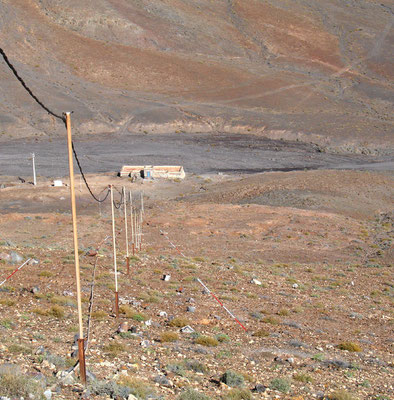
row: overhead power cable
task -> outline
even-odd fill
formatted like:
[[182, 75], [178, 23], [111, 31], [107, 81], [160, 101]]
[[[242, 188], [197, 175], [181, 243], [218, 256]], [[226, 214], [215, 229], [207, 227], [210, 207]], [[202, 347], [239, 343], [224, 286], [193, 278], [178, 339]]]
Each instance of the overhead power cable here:
[[51, 110], [45, 105], [41, 102], [28, 86], [26, 84], [22, 78], [21, 78], [13, 65], [9, 60], [2, 48], [0, 48], [0, 53], [2, 56], [5, 62], [11, 70], [17, 79], [33, 99], [49, 114], [56, 118], [62, 120], [65, 124], [65, 117], [61, 115], [57, 114]]
[[[2, 48], [0, 48], [0, 53], [8, 67], [9, 67], [17, 79], [28, 93], [40, 106], [42, 108], [49, 114], [58, 119], [66, 123], [66, 119], [64, 115], [60, 115], [54, 112], [41, 101], [38, 98], [27, 85], [18, 73], [16, 69], [10, 61]], [[94, 199], [98, 202], [104, 202], [107, 198], [109, 194], [109, 189], [105, 197], [101, 200], [93, 194], [92, 190], [89, 186], [83, 171], [73, 144], [72, 142], [72, 149], [80, 172], [86, 186], [89, 192]]]
[[95, 196], [90, 187], [86, 179], [85, 175], [83, 171], [78, 157], [74, 147], [74, 143], [72, 143], [72, 147], [73, 153], [75, 158], [80, 172], [86, 186], [89, 192], [94, 199], [95, 200], [100, 203], [105, 201], [107, 198], [109, 194], [109, 188], [106, 195], [103, 199], [99, 199], [99, 198]]

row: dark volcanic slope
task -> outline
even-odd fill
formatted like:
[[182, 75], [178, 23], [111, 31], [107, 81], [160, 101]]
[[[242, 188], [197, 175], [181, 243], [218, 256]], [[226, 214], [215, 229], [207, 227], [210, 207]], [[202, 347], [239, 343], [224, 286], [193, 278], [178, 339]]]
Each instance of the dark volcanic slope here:
[[[29, 84], [41, 98], [57, 111], [74, 110], [74, 120], [81, 132], [172, 132], [179, 130], [198, 132], [224, 131], [261, 133], [272, 138], [298, 139], [353, 150], [357, 147], [387, 148], [392, 145], [393, 120], [390, 114], [393, 104], [393, 86], [394, 6], [392, 1], [294, 0], [273, 1], [249, 0], [165, 0], [161, 1], [141, 0], [0, 0], [0, 23], [1, 45]], [[0, 62], [0, 131], [2, 137], [54, 134], [63, 127], [44, 113], [31, 100], [11, 75], [5, 64]]]

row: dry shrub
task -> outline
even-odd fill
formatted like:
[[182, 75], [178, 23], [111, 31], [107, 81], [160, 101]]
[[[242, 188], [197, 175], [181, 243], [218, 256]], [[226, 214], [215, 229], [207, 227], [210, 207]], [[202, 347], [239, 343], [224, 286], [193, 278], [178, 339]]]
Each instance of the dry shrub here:
[[258, 330], [251, 335], [255, 337], [260, 337], [260, 338], [264, 337], [268, 337], [269, 336], [269, 332], [266, 330], [262, 328]]
[[163, 332], [160, 336], [161, 343], [162, 342], [174, 342], [178, 340], [179, 338], [178, 334], [175, 332]]
[[203, 335], [203, 336], [198, 337], [195, 341], [196, 344], [198, 344], [209, 347], [214, 347], [218, 346], [219, 343], [217, 339], [212, 337], [206, 336]]
[[177, 317], [170, 321], [169, 325], [174, 327], [178, 327], [181, 328], [190, 324], [190, 322], [188, 319], [180, 317]]
[[338, 345], [338, 348], [342, 350], [346, 350], [350, 352], [361, 352], [362, 350], [362, 349], [357, 343], [351, 342], [343, 342]]

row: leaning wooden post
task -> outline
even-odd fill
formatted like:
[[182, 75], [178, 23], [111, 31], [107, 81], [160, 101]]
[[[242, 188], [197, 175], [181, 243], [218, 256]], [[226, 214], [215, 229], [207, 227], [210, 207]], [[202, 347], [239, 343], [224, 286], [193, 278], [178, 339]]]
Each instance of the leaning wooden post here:
[[123, 188], [123, 193], [124, 211], [124, 215], [125, 231], [126, 251], [126, 260], [127, 276], [129, 273], [129, 261], [130, 263], [129, 256], [128, 237], [128, 230], [127, 209], [127, 205], [126, 190], [124, 186]]
[[132, 195], [131, 191], [129, 192], [130, 206], [130, 214], [131, 232], [132, 250], [133, 257], [135, 254], [135, 244], [134, 225], [133, 214]]
[[83, 331], [82, 310], [81, 293], [80, 274], [77, 231], [76, 208], [75, 195], [74, 180], [73, 157], [71, 122], [70, 112], [66, 112], [66, 119], [67, 135], [68, 145], [68, 154], [69, 164], [70, 186], [71, 200], [73, 233], [74, 249], [75, 271], [76, 275], [77, 297], [77, 303], [79, 326], [78, 352], [79, 356], [79, 365], [81, 382], [86, 383], [86, 366], [85, 361], [84, 338]]
[[115, 310], [116, 318], [119, 318], [119, 304], [118, 289], [117, 270], [116, 249], [115, 225], [114, 210], [113, 185], [110, 185], [111, 202], [112, 220], [112, 225], [113, 247], [114, 266], [115, 282]]

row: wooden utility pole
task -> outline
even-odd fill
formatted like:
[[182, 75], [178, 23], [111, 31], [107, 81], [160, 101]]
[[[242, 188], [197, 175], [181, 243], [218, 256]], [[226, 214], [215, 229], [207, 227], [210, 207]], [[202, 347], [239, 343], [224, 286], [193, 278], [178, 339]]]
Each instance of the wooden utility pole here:
[[110, 185], [111, 203], [112, 218], [113, 248], [114, 265], [115, 283], [115, 310], [116, 318], [119, 318], [119, 304], [118, 289], [117, 270], [116, 249], [115, 225], [114, 210], [113, 185]]
[[73, 156], [72, 143], [71, 121], [70, 112], [66, 112], [66, 119], [67, 135], [68, 145], [68, 156], [69, 164], [70, 186], [71, 200], [72, 216], [73, 232], [74, 250], [75, 268], [77, 292], [77, 303], [79, 326], [78, 352], [79, 356], [79, 365], [81, 382], [86, 383], [86, 367], [85, 360], [84, 337], [83, 332], [82, 309], [81, 295], [80, 272], [79, 261], [77, 228], [76, 209], [74, 181]]
[[30, 155], [32, 156], [32, 160], [33, 174], [33, 185], [35, 186], [37, 185], [36, 178], [35, 160], [35, 154], [33, 153]]
[[132, 247], [132, 251], [133, 257], [135, 254], [135, 240], [134, 227], [133, 210], [132, 197], [132, 193], [130, 190], [129, 194], [130, 204], [130, 217], [131, 229]]
[[126, 190], [124, 186], [123, 187], [123, 195], [124, 215], [125, 231], [126, 251], [126, 260], [127, 276], [129, 273], [129, 265], [130, 259], [129, 259], [128, 234], [128, 229], [127, 210], [127, 203]]

